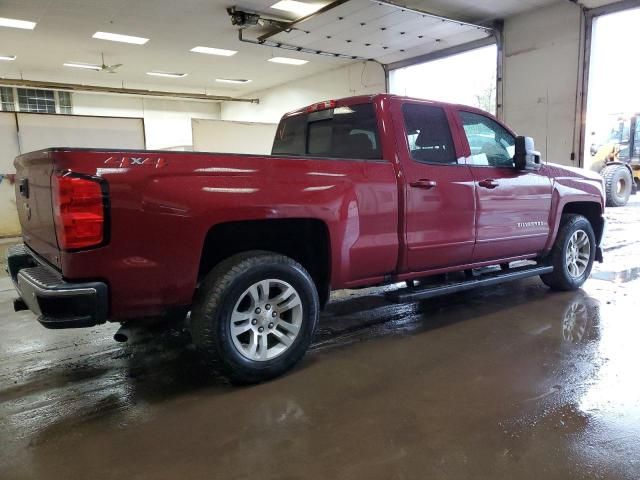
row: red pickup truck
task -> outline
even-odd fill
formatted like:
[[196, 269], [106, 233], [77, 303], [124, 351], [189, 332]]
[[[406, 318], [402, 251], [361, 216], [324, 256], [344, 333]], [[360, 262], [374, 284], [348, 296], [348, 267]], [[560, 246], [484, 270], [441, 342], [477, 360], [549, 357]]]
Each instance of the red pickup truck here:
[[[113, 320], [127, 327], [166, 314], [190, 315], [193, 341], [216, 366], [235, 381], [256, 382], [284, 373], [304, 355], [330, 291], [407, 281], [408, 286], [391, 294], [396, 301], [407, 301], [537, 275], [553, 289], [576, 289], [588, 278], [594, 259], [602, 261], [604, 195], [601, 177], [589, 171], [543, 163], [530, 138], [518, 136], [488, 113], [473, 108], [381, 94], [318, 103], [284, 115], [278, 127], [271, 156], [225, 154], [53, 148], [17, 157], [16, 197], [25, 244], [10, 250], [7, 267], [20, 295], [14, 308], [32, 310], [48, 328], [86, 327]], [[434, 284], [416, 286], [416, 279], [451, 272], [466, 272]]]

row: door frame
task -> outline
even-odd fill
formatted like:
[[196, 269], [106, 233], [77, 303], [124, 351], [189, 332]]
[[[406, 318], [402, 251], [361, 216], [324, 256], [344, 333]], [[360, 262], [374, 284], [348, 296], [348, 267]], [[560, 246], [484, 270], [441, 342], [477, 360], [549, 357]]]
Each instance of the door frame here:
[[586, 120], [590, 78], [593, 29], [594, 20], [598, 17], [627, 10], [640, 8], [640, 0], [623, 0], [596, 8], [589, 9], [583, 8], [581, 14], [581, 21], [580, 38], [583, 39], [581, 43], [579, 63], [578, 82], [578, 89], [577, 96], [581, 94], [581, 101], [576, 103], [576, 115], [575, 120], [577, 124], [574, 130], [578, 131], [577, 137], [574, 133], [574, 152], [578, 151], [578, 166], [584, 167], [586, 132]]

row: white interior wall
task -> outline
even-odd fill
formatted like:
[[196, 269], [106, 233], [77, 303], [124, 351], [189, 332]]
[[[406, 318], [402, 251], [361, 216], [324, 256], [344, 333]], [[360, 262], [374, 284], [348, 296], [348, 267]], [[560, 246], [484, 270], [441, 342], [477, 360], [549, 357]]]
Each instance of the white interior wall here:
[[145, 149], [143, 123], [140, 118], [124, 118], [64, 115], [45, 115], [34, 113], [16, 113], [17, 123], [17, 134], [19, 141], [20, 152], [24, 153], [57, 146], [65, 146], [81, 148], [108, 148]]
[[581, 20], [582, 14], [579, 7], [569, 2], [563, 2], [509, 18], [505, 21], [504, 38], [503, 119], [520, 134], [533, 137], [537, 148], [547, 161], [568, 165], [578, 165], [577, 149], [574, 162], [571, 157], [575, 147], [576, 117], [576, 96], [580, 63]]
[[193, 137], [193, 150], [203, 152], [240, 153], [263, 155], [270, 154], [277, 127], [275, 123], [240, 122], [232, 121], [192, 119]]
[[14, 181], [15, 183], [13, 160], [19, 153], [18, 137], [16, 133], [16, 119], [14, 113], [0, 112], [0, 237], [11, 236], [17, 235], [20, 231], [19, 222], [16, 207]]
[[145, 127], [146, 145], [147, 149], [174, 149], [178, 148], [189, 149], [192, 144], [191, 120], [195, 118], [204, 119], [220, 119], [220, 104], [216, 102], [204, 102], [184, 100], [85, 93], [73, 93], [73, 114], [84, 115], [130, 117], [140, 117], [144, 119]]
[[[251, 93], [251, 97], [256, 97], [260, 100], [259, 104], [223, 102], [221, 109], [221, 119], [226, 120], [277, 123], [283, 114], [292, 110], [323, 100], [340, 98], [354, 95], [380, 93], [386, 90], [384, 71], [381, 66], [373, 62], [357, 62], [319, 74], [314, 75], [266, 90]], [[282, 68], [296, 68], [284, 66]]]

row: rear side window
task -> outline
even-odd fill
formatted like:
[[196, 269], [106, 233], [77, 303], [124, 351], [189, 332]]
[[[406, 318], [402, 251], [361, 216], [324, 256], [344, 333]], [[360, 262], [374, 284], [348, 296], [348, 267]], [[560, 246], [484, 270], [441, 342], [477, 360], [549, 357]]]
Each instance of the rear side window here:
[[372, 159], [382, 159], [375, 112], [372, 104], [360, 104], [318, 111], [286, 118], [280, 123], [273, 146], [272, 154], [280, 154], [335, 158]]
[[285, 118], [279, 124], [276, 134], [272, 150], [272, 154], [291, 155], [304, 155], [305, 150], [306, 128], [306, 115], [300, 114]]
[[406, 104], [402, 107], [405, 127], [410, 154], [413, 159], [420, 162], [446, 165], [457, 164], [454, 146], [447, 116], [442, 108], [428, 105]]

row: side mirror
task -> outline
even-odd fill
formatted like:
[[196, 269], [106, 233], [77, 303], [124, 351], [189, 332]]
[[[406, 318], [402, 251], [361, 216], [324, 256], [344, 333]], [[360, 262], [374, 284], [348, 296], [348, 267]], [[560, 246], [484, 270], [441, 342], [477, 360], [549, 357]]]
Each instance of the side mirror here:
[[534, 140], [530, 137], [518, 136], [515, 140], [515, 151], [513, 159], [514, 160], [515, 168], [519, 170], [538, 170], [541, 166], [541, 157], [539, 152], [534, 149]]

